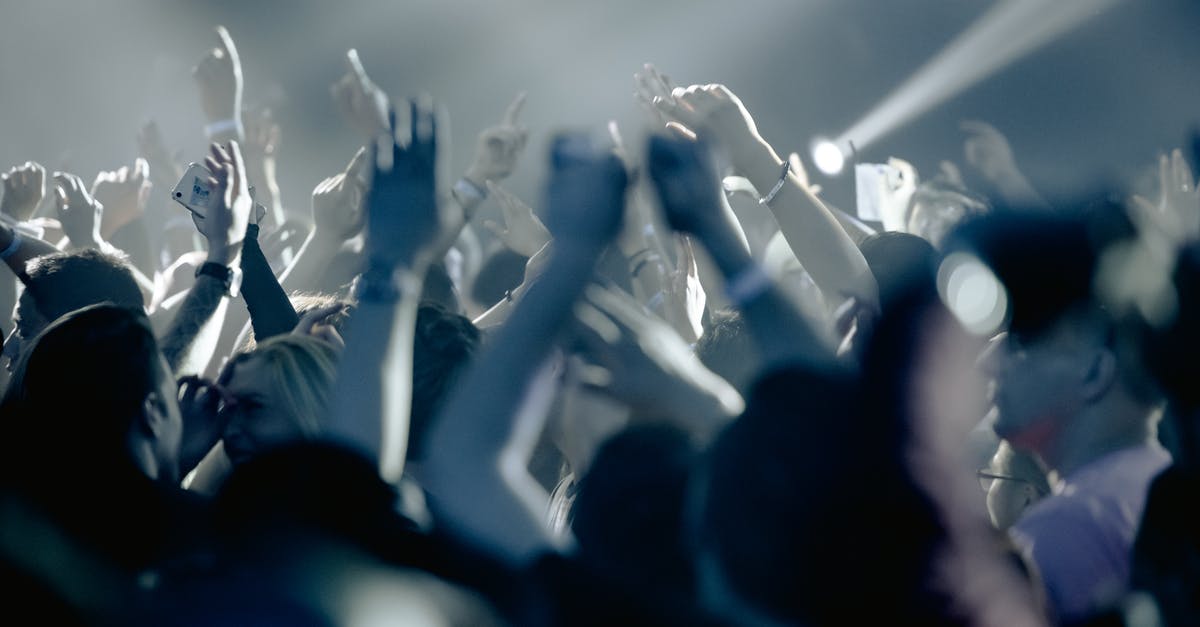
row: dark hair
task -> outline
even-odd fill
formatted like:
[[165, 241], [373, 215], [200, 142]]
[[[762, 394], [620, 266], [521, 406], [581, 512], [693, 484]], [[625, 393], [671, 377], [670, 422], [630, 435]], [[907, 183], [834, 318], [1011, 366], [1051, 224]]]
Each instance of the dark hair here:
[[881, 309], [888, 309], [892, 301], [897, 299], [910, 290], [920, 290], [930, 296], [936, 296], [936, 276], [940, 256], [931, 244], [922, 237], [906, 233], [885, 231], [869, 235], [859, 243], [859, 247], [878, 285], [881, 304]]
[[446, 395], [452, 391], [457, 381], [479, 348], [481, 341], [480, 332], [469, 319], [447, 310], [440, 305], [426, 302], [419, 307], [415, 329], [413, 355], [413, 381], [408, 454], [409, 459], [420, 460], [424, 455], [424, 441]]
[[514, 289], [523, 281], [525, 268], [528, 258], [506, 248], [502, 248], [491, 255], [484, 261], [473, 282], [471, 289], [471, 297], [474, 302], [483, 307], [489, 307], [504, 298], [506, 290]]
[[126, 438], [141, 413], [145, 398], [161, 384], [161, 370], [156, 362], [159, 356], [157, 344], [143, 310], [100, 303], [77, 310], [58, 319], [37, 336], [18, 364], [4, 398], [0, 412], [9, 429], [9, 454], [27, 461], [30, 454], [40, 457], [49, 454], [44, 446], [36, 446], [27, 452], [21, 451], [31, 442], [54, 443], [53, 452], [56, 458], [71, 460], [70, 472], [81, 472], [83, 460], [114, 460], [125, 454]]
[[732, 309], [726, 309], [713, 313], [695, 347], [695, 354], [707, 368], [727, 381], [743, 394], [747, 393], [761, 365], [760, 354], [746, 328], [746, 324], [740, 313]]
[[89, 249], [80, 251], [56, 253], [38, 257], [28, 262], [24, 281], [43, 318], [52, 321], [71, 311], [99, 303], [108, 302], [125, 307], [144, 308], [144, 299], [128, 263], [118, 256]]
[[579, 545], [581, 557], [601, 574], [608, 576], [634, 591], [652, 591], [657, 596], [683, 600], [690, 597], [693, 589], [693, 575], [683, 531], [684, 505], [688, 478], [699, 451], [686, 432], [668, 424], [645, 424], [630, 427], [611, 437], [600, 446], [586, 474], [580, 482], [573, 508], [572, 529]]

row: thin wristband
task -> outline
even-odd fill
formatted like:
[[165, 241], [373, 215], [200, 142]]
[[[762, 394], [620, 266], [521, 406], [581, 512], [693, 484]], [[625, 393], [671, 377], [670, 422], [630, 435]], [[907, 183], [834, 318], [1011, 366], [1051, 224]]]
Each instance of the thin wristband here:
[[763, 205], [769, 205], [782, 190], [787, 181], [791, 166], [790, 160], [784, 160], [781, 174], [779, 179], [767, 195], [760, 198], [759, 202]]
[[210, 123], [205, 126], [205, 130], [206, 136], [210, 139], [219, 134], [231, 131], [235, 131], [238, 138], [244, 137], [244, 130], [241, 120], [237, 118], [231, 118], [229, 119], [221, 120]]
[[752, 264], [733, 277], [729, 278], [725, 286], [725, 293], [730, 301], [740, 306], [744, 306], [766, 292], [772, 285], [772, 280], [761, 266], [757, 264]]
[[11, 244], [2, 251], [0, 251], [0, 259], [6, 260], [13, 256], [20, 249], [23, 242], [23, 238], [16, 230], [12, 230], [13, 238]]

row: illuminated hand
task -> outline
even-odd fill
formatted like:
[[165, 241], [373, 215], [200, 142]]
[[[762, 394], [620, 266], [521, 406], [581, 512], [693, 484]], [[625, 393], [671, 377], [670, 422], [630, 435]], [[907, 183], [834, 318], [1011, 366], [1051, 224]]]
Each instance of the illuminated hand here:
[[961, 123], [961, 129], [969, 134], [964, 145], [966, 160], [988, 180], [999, 183], [1012, 180], [1020, 175], [1012, 149], [1006, 137], [994, 127], [981, 121], [966, 121]]
[[1190, 168], [1179, 149], [1175, 149], [1170, 156], [1161, 155], [1159, 159], [1159, 197], [1157, 203], [1152, 203], [1140, 196], [1133, 196], [1134, 208], [1139, 218], [1148, 219], [1165, 236], [1176, 242], [1185, 242], [1200, 236], [1200, 193]]
[[365, 217], [363, 206], [366, 188], [363, 171], [367, 163], [366, 149], [362, 148], [355, 154], [345, 171], [325, 179], [314, 188], [312, 195], [313, 224], [319, 233], [342, 242], [356, 235], [362, 228]]
[[0, 212], [18, 221], [24, 221], [30, 219], [45, 194], [45, 168], [39, 164], [32, 161], [13, 168], [4, 174], [0, 174], [0, 180], [3, 184], [4, 193], [0, 203]]
[[484, 221], [484, 227], [490, 230], [511, 250], [525, 257], [531, 257], [550, 240], [550, 234], [528, 205], [499, 185], [490, 181], [487, 188], [500, 205], [504, 222], [502, 226], [491, 220]]
[[98, 174], [92, 186], [91, 195], [104, 206], [101, 225], [101, 235], [106, 241], [122, 227], [142, 217], [153, 185], [149, 179], [149, 165], [145, 159], [137, 158], [132, 168], [124, 166], [114, 171], [103, 171]]
[[173, 187], [183, 175], [183, 170], [171, 155], [167, 148], [159, 127], [155, 121], [150, 120], [138, 131], [137, 140], [140, 156], [148, 162], [153, 181], [164, 188], [169, 189]]
[[707, 296], [700, 282], [699, 271], [692, 242], [687, 236], [677, 235], [676, 248], [677, 269], [672, 273], [664, 297], [662, 316], [688, 343], [697, 341], [703, 333], [702, 319], [707, 301]]
[[369, 152], [371, 183], [367, 196], [366, 222], [367, 226], [366, 253], [371, 262], [390, 267], [403, 265], [409, 268], [421, 268], [433, 261], [432, 257], [441, 239], [449, 231], [452, 221], [438, 195], [439, 169], [439, 144], [444, 151], [446, 143], [439, 135], [445, 125], [431, 102], [410, 100], [410, 123], [399, 143], [395, 138], [394, 115], [389, 116], [389, 127]]
[[192, 214], [193, 220], [201, 234], [208, 240], [209, 246], [208, 260], [225, 265], [232, 263], [239, 255], [253, 208], [253, 201], [250, 196], [245, 171], [244, 163], [237, 141], [231, 141], [227, 148], [214, 143], [210, 148], [210, 155], [205, 158], [205, 165], [214, 175], [209, 182], [220, 201], [213, 206], [205, 218]]
[[55, 172], [53, 176], [55, 184], [56, 213], [62, 229], [72, 246], [79, 248], [99, 247], [102, 240], [100, 233], [100, 225], [102, 221], [103, 205], [90, 195], [80, 177], [70, 173]]
[[519, 93], [506, 111], [500, 124], [486, 129], [479, 135], [474, 160], [464, 176], [477, 185], [482, 186], [490, 181], [501, 181], [511, 174], [524, 147], [528, 136], [528, 130], [518, 124], [517, 119], [525, 101], [526, 93]]
[[586, 356], [608, 372], [607, 381], [599, 389], [614, 398], [645, 414], [679, 417], [711, 416], [715, 413], [733, 416], [743, 409], [742, 399], [729, 384], [705, 368], [685, 341], [666, 323], [645, 313], [639, 304], [618, 290], [592, 286], [586, 291], [586, 301], [576, 307], [578, 337], [586, 348]]
[[639, 75], [639, 83], [646, 82], [653, 87], [640, 90], [637, 97], [644, 102], [648, 98], [651, 105], [671, 126], [684, 133], [700, 137], [712, 143], [731, 149], [738, 149], [750, 143], [761, 140], [752, 117], [740, 100], [725, 85], [713, 84], [669, 88], [668, 81], [656, 72]]
[[217, 26], [216, 31], [218, 40], [216, 46], [208, 50], [193, 69], [193, 76], [199, 90], [202, 108], [207, 119], [211, 122], [240, 119], [243, 85], [242, 70], [237, 50], [227, 30], [222, 26]]
[[[663, 107], [675, 105], [672, 93], [676, 86], [665, 74], [661, 74], [652, 64], [646, 63], [641, 72], [636, 72], [634, 76], [636, 89], [634, 93], [635, 99], [649, 112], [664, 125], [674, 120], [664, 113]], [[663, 101], [661, 105], [655, 101]]]
[[347, 52], [345, 60], [346, 71], [331, 87], [331, 92], [336, 104], [357, 132], [365, 139], [373, 139], [387, 132], [390, 127], [388, 120], [389, 100], [387, 94], [372, 82], [364, 70], [356, 50], [352, 49]]

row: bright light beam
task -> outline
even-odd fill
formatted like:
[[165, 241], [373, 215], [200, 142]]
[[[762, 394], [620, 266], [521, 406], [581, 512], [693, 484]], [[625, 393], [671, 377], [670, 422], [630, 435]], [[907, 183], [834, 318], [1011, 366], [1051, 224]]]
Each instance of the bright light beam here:
[[996, 5], [972, 24], [871, 111], [833, 141], [841, 147], [852, 141], [857, 148], [862, 149], [919, 115], [970, 87], [1004, 67], [1117, 4], [1120, 0], [1004, 0]]

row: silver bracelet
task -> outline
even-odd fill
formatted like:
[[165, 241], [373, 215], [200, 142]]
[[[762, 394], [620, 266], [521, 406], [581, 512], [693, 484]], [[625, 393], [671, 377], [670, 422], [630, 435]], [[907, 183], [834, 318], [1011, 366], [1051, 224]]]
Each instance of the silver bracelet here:
[[763, 205], [769, 205], [783, 188], [787, 181], [791, 165], [790, 160], [784, 160], [780, 178], [772, 188], [768, 194], [760, 198], [759, 202]]

